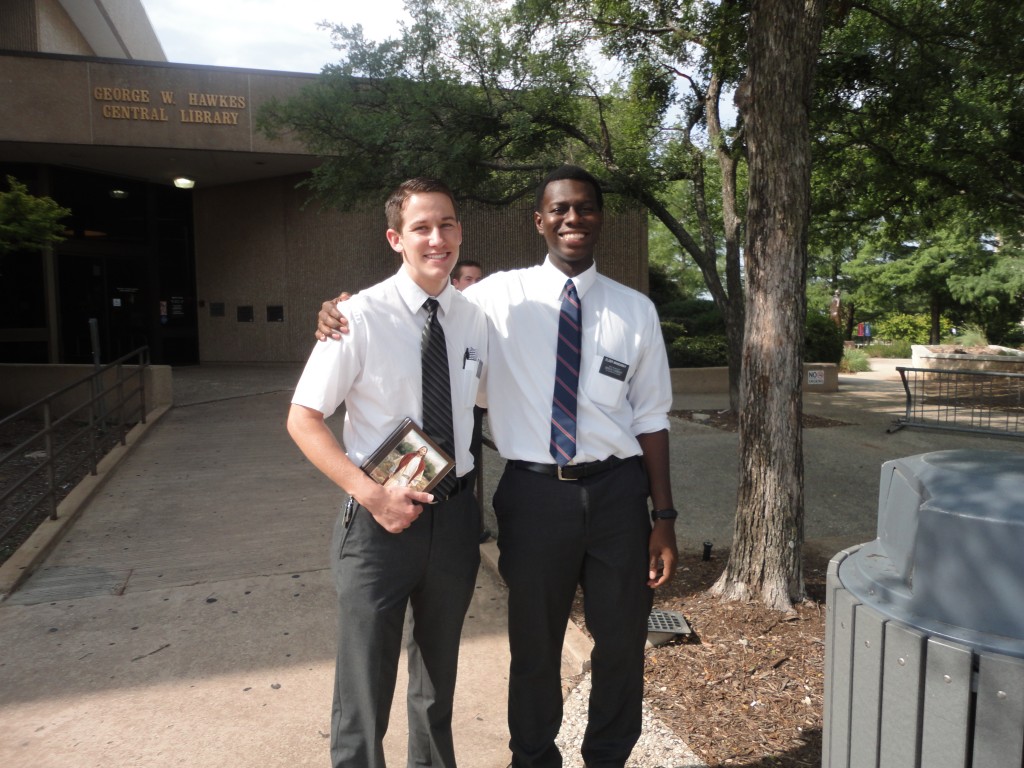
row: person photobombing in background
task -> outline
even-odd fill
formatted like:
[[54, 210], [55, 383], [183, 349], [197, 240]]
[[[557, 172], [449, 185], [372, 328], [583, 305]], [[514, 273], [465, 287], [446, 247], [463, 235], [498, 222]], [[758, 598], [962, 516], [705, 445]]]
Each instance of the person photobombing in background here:
[[456, 265], [451, 275], [451, 281], [453, 285], [457, 290], [462, 291], [466, 288], [482, 279], [483, 275], [482, 267], [478, 262], [467, 259], [461, 259]]

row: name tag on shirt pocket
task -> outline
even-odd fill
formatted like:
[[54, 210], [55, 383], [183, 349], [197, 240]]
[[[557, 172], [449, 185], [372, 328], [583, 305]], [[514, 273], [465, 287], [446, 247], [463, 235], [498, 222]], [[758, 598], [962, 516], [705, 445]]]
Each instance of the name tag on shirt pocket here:
[[627, 388], [626, 379], [630, 365], [607, 356], [603, 356], [594, 361], [584, 389], [588, 397], [597, 404], [612, 407], [618, 407], [623, 399]]

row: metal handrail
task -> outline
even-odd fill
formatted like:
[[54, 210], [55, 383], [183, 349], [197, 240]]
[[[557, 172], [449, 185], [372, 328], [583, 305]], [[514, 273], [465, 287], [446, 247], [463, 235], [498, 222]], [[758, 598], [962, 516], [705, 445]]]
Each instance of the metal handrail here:
[[[35, 496], [0, 533], [0, 544], [29, 520], [45, 502], [49, 502], [49, 518], [57, 520], [57, 507], [62, 497], [59, 492], [61, 484], [70, 477], [76, 476], [87, 463], [90, 474], [96, 475], [98, 464], [112, 439], [125, 446], [128, 430], [136, 423], [146, 423], [146, 403], [145, 374], [150, 364], [149, 347], [144, 345], [101, 367], [79, 380], [45, 396], [0, 420], [0, 435], [8, 425], [20, 420], [38, 420], [44, 426], [0, 457], [0, 469], [21, 457], [41, 442], [45, 458], [0, 491], [0, 508], [7, 503], [32, 479], [44, 471], [46, 475], [46, 491]], [[72, 448], [86, 442], [89, 447], [81, 458], [58, 471], [58, 459]], [[54, 440], [59, 428], [80, 423], [84, 425], [61, 441]], [[63, 414], [54, 419], [55, 402], [75, 401]], [[114, 379], [107, 385], [103, 384], [112, 375]]]
[[988, 371], [897, 367], [906, 395], [905, 414], [894, 421], [891, 432], [907, 426], [962, 431], [1010, 437], [1024, 437], [1024, 374], [1004, 371]]

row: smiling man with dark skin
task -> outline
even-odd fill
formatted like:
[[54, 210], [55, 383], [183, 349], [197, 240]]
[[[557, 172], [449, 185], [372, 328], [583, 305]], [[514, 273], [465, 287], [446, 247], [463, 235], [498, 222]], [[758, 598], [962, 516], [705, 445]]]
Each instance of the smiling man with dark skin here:
[[[589, 720], [581, 751], [587, 766], [622, 768], [641, 733], [644, 651], [653, 590], [673, 576], [677, 555], [669, 462], [668, 417], [672, 395], [666, 354], [657, 314], [649, 298], [596, 272], [595, 252], [603, 224], [603, 197], [598, 180], [579, 167], [565, 165], [549, 174], [537, 191], [534, 222], [547, 247], [547, 259], [539, 266], [493, 274], [463, 292], [488, 318], [489, 368], [485, 377], [488, 418], [497, 450], [508, 461], [494, 496], [501, 574], [509, 589], [508, 627], [511, 655], [508, 714], [513, 767], [558, 768], [563, 762], [555, 743], [562, 716], [560, 665], [564, 632], [577, 586], [582, 586], [587, 627], [594, 639]], [[345, 326], [326, 303], [317, 332], [322, 338]], [[562, 324], [566, 300], [579, 317]], [[565, 426], [552, 399], [576, 426]], [[579, 341], [562, 329], [579, 326]], [[563, 352], [578, 345], [578, 358]], [[558, 432], [570, 436], [568, 449]]]

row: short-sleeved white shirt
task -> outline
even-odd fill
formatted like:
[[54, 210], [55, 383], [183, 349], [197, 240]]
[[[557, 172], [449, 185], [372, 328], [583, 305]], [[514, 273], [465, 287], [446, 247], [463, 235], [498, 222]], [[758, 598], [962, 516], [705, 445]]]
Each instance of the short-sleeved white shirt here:
[[[642, 454], [636, 435], [667, 429], [672, 400], [671, 381], [659, 318], [652, 302], [643, 294], [597, 273], [596, 266], [573, 279], [582, 305], [582, 350], [577, 412], [577, 454], [573, 463], [601, 460], [613, 455], [623, 458]], [[485, 388], [489, 426], [499, 453], [507, 459], [552, 463], [549, 447], [551, 406], [554, 385], [557, 329], [565, 275], [547, 259], [540, 266], [492, 274], [465, 290], [463, 295], [483, 309], [489, 324], [489, 357]]]
[[[354, 463], [361, 464], [391, 433], [406, 416], [422, 425], [421, 335], [427, 317], [423, 304], [428, 296], [408, 275], [403, 266], [396, 275], [359, 293], [338, 306], [348, 321], [349, 331], [338, 340], [318, 342], [310, 356], [291, 401], [330, 416], [344, 402], [346, 406], [343, 429], [345, 452]], [[456, 468], [460, 476], [474, 468], [469, 446], [473, 427], [473, 409], [487, 353], [487, 330], [484, 315], [449, 284], [437, 297], [441, 324], [445, 332], [451, 379]]]

